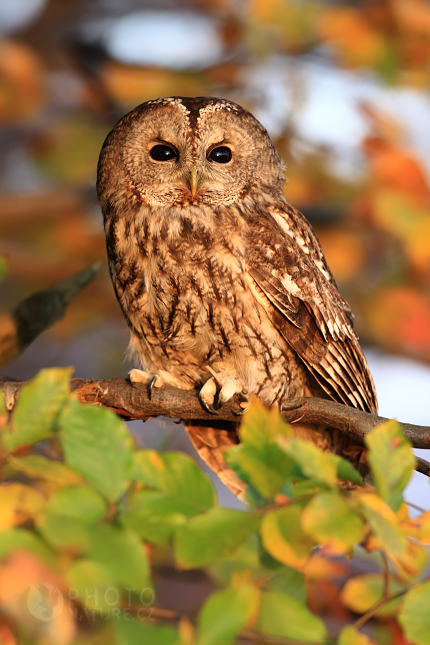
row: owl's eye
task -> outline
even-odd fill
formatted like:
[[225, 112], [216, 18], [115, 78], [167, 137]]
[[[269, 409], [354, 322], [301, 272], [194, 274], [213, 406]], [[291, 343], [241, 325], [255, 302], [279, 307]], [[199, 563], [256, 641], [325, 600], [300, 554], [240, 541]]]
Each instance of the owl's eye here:
[[172, 147], [164, 144], [160, 144], [153, 147], [150, 152], [150, 156], [155, 160], [160, 161], [167, 161], [175, 159], [179, 156], [177, 151]]
[[231, 151], [227, 146], [223, 146], [212, 149], [208, 155], [208, 159], [215, 162], [220, 163], [226, 163], [230, 161], [232, 157]]

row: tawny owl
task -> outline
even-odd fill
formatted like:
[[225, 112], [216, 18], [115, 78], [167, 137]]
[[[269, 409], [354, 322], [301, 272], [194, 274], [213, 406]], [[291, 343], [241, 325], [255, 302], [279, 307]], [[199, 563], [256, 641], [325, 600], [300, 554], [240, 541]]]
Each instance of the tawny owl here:
[[[158, 386], [168, 382], [184, 389], [199, 389], [200, 400], [207, 409], [212, 409], [215, 393], [218, 406], [239, 392], [245, 400], [254, 394], [268, 404], [282, 406], [291, 396], [320, 396], [376, 413], [376, 396], [372, 378], [355, 334], [350, 307], [340, 294], [319, 243], [307, 219], [287, 202], [283, 193], [284, 169], [265, 129], [247, 110], [222, 98], [160, 98], [141, 105], [122, 118], [107, 137], [100, 155], [97, 186], [104, 217], [110, 271], [115, 291], [131, 333], [130, 349], [144, 371], [132, 370], [129, 377]], [[203, 458], [237, 494], [244, 487], [225, 464], [222, 451], [238, 441], [233, 424], [215, 432], [209, 427], [187, 426], [188, 435]], [[327, 428], [295, 425], [295, 432], [358, 463], [362, 449], [340, 434]]]

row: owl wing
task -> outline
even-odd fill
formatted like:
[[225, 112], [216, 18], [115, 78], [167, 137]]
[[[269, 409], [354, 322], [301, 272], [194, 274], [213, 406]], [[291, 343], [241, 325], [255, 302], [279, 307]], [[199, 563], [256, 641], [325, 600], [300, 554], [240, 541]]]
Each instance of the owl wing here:
[[266, 309], [273, 323], [331, 399], [367, 411], [376, 412], [377, 406], [375, 389], [371, 375], [353, 327], [353, 316], [348, 304], [338, 291], [334, 278], [326, 262], [320, 245], [310, 225], [301, 213], [286, 204], [284, 208], [274, 208], [266, 213], [260, 213], [249, 221], [252, 241], [247, 247], [247, 269], [258, 299]]

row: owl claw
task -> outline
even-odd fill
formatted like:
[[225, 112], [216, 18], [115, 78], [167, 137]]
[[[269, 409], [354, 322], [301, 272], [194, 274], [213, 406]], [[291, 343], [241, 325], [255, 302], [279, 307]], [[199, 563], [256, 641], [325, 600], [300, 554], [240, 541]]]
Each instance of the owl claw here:
[[198, 397], [200, 402], [202, 406], [209, 414], [213, 414], [215, 415], [219, 414], [215, 407], [215, 398], [217, 390], [216, 382], [213, 376], [207, 380], [198, 393]]
[[159, 379], [158, 374], [154, 374], [147, 382], [147, 395], [149, 400], [153, 399], [152, 398], [152, 391], [154, 387]]
[[248, 410], [250, 405], [249, 401], [243, 401], [239, 403], [238, 408], [239, 409], [232, 409], [232, 414], [239, 417], [245, 414]]

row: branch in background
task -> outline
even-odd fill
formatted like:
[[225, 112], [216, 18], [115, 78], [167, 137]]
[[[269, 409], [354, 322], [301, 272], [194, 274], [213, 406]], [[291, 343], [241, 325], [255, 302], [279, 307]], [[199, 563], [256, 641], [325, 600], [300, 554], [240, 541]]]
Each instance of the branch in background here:
[[24, 300], [10, 312], [0, 316], [0, 365], [10, 362], [18, 355], [41, 333], [63, 317], [67, 307], [70, 303], [80, 292], [86, 286], [94, 279], [100, 267], [100, 263], [96, 263], [45, 290], [33, 294]]
[[[224, 404], [216, 416], [203, 410], [195, 390], [182, 390], [166, 385], [161, 388], [153, 388], [150, 400], [145, 386], [132, 386], [124, 379], [117, 378], [103, 380], [93, 380], [71, 379], [71, 387], [77, 394], [80, 401], [109, 408], [125, 420], [145, 420], [159, 416], [207, 422], [217, 420], [238, 421], [238, 405], [235, 399]], [[353, 438], [358, 443], [364, 446], [364, 437], [375, 427], [388, 419], [331, 401], [317, 398], [298, 397], [291, 399], [289, 407], [283, 410], [283, 415], [287, 422], [293, 423], [299, 420], [305, 423], [326, 424]], [[402, 430], [414, 448], [430, 449], [430, 428], [401, 422]], [[25, 382], [9, 380], [0, 376], [0, 380], [9, 410], [12, 410]], [[417, 457], [416, 470], [430, 477], [430, 463]]]

